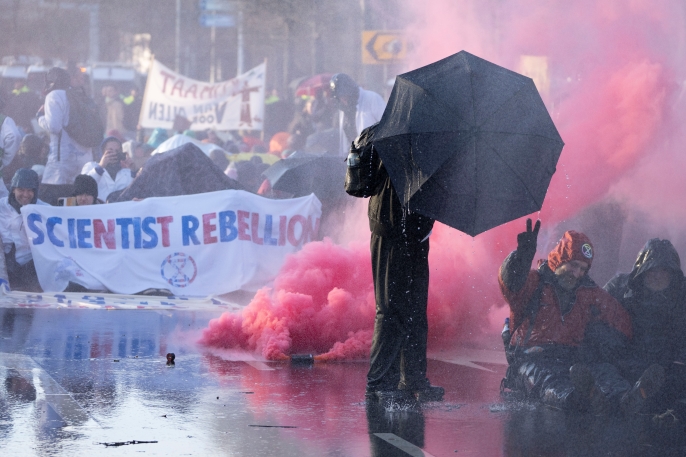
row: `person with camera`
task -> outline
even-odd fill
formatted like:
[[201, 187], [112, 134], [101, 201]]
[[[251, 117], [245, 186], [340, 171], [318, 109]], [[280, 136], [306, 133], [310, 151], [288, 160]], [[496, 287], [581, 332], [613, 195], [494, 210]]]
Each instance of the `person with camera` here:
[[88, 175], [95, 179], [98, 189], [98, 197], [105, 202], [110, 193], [124, 189], [134, 180], [130, 168], [132, 161], [123, 151], [123, 146], [121, 141], [115, 137], [108, 137], [103, 142], [101, 146], [101, 158], [99, 162], [91, 162], [86, 164], [83, 168], [81, 174]]

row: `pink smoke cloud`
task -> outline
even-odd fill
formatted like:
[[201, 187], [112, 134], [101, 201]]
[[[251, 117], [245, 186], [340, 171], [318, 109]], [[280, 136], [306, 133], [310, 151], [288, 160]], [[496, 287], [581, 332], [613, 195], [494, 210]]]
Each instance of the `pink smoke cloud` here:
[[[407, 31], [415, 46], [407, 70], [424, 65], [464, 49], [517, 72], [521, 55], [546, 56], [550, 70], [550, 94], [545, 98], [565, 145], [540, 215], [544, 228], [540, 237], [591, 204], [610, 197], [623, 202], [632, 211], [639, 211], [670, 226], [669, 235], [684, 237], [685, 211], [676, 199], [665, 199], [666, 195], [683, 195], [686, 190], [681, 171], [686, 164], [680, 147], [685, 138], [679, 127], [684, 118], [677, 102], [684, 70], [685, 24], [683, 6], [676, 0], [549, 1], [405, 0], [405, 14], [413, 20]], [[348, 212], [343, 233], [334, 237], [342, 246], [329, 240], [310, 244], [289, 259], [270, 290], [261, 290], [241, 314], [226, 314], [211, 323], [201, 339], [205, 345], [253, 350], [272, 360], [294, 353], [311, 351], [320, 354], [319, 360], [365, 357], [368, 353], [374, 316], [374, 301], [364, 200]], [[493, 315], [506, 315], [496, 281], [499, 264], [515, 246], [516, 234], [524, 228], [523, 220], [517, 220], [473, 238], [437, 223], [431, 238], [429, 304], [430, 348], [449, 346], [474, 339], [484, 332], [495, 332]]]
[[288, 257], [272, 289], [261, 289], [241, 314], [224, 313], [220, 318], [213, 320], [203, 334], [201, 343], [210, 346], [228, 348], [239, 348], [260, 353], [267, 359], [282, 359], [299, 352], [329, 353], [326, 359], [343, 358], [361, 358], [368, 354], [374, 315], [374, 295], [371, 280], [371, 265], [368, 252], [359, 244], [346, 248], [334, 244], [328, 239], [321, 242], [308, 243], [299, 254]]

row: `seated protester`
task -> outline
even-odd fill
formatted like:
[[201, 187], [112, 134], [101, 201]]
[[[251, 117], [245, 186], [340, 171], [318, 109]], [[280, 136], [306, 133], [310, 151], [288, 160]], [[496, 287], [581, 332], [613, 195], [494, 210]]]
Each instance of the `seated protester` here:
[[676, 400], [686, 398], [686, 337], [684, 333], [686, 326], [686, 284], [678, 253], [670, 241], [655, 238], [648, 241], [640, 252], [631, 272], [627, 274], [618, 274], [605, 285], [604, 289], [616, 298], [628, 311], [632, 318], [633, 336], [626, 358], [619, 363], [624, 375], [634, 386], [622, 405], [627, 412], [637, 412], [643, 409], [659, 413], [674, 406]]
[[84, 206], [104, 203], [98, 199], [98, 185], [94, 178], [88, 175], [78, 175], [75, 180], [74, 185], [74, 191], [73, 195], [76, 199], [76, 206]]
[[629, 315], [616, 300], [592, 281], [587, 274], [593, 259], [593, 247], [586, 235], [573, 231], [566, 232], [555, 248], [549, 253], [547, 261], [540, 261], [538, 270], [529, 270], [536, 251], [540, 220], [532, 231], [530, 218], [527, 222], [527, 231], [518, 235], [518, 247], [504, 260], [499, 273], [499, 282], [502, 294], [509, 305], [512, 334], [507, 352], [509, 367], [502, 386], [529, 398], [539, 399], [544, 403], [561, 409], [602, 414], [618, 407], [620, 398], [630, 389], [630, 384], [622, 378], [617, 369], [609, 363], [581, 363], [580, 348], [584, 340], [587, 327], [599, 322], [606, 324], [623, 338], [630, 338], [631, 326]]
[[33, 292], [41, 292], [32, 256], [28, 238], [24, 229], [20, 208], [28, 204], [46, 204], [37, 199], [39, 184], [39, 179], [37, 173], [30, 169], [23, 168], [18, 170], [13, 177], [9, 196], [0, 199], [0, 237], [4, 250], [6, 268], [11, 289]]
[[98, 189], [98, 195], [101, 200], [105, 201], [111, 192], [124, 189], [134, 180], [130, 168], [131, 164], [131, 160], [123, 151], [122, 141], [114, 137], [108, 137], [102, 142], [101, 147], [102, 156], [99, 163], [94, 162], [90, 162], [84, 165], [81, 174], [89, 175], [97, 181]]

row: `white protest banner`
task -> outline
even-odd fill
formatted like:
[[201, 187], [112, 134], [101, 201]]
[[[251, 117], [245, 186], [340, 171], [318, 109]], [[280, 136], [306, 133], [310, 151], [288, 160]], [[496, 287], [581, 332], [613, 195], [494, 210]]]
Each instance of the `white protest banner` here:
[[91, 276], [113, 293], [132, 294], [149, 288], [168, 289], [176, 296], [206, 296], [240, 290], [255, 290], [274, 278], [287, 255], [300, 249], [304, 243], [316, 239], [321, 215], [321, 202], [313, 195], [295, 199], [271, 200], [244, 191], [227, 190], [194, 195], [150, 198], [142, 201], [78, 207], [56, 207], [40, 205], [25, 205], [21, 210], [41, 286], [47, 292], [63, 291], [70, 280]]
[[171, 129], [176, 115], [191, 120], [191, 130], [204, 130], [209, 128], [217, 130], [235, 130], [239, 129], [262, 130], [264, 117], [265, 63], [259, 65], [246, 73], [228, 81], [211, 83], [194, 80], [175, 72], [154, 60], [148, 75], [139, 121], [142, 128], [158, 128]]

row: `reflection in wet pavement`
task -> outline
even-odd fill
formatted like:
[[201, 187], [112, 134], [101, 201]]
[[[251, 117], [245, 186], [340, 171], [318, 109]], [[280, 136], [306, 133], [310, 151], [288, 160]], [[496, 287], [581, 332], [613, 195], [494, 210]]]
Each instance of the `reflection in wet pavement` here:
[[[637, 417], [632, 420], [569, 415], [524, 403], [503, 403], [497, 392], [505, 366], [496, 344], [433, 354], [428, 366], [432, 382], [447, 389], [444, 403], [379, 405], [363, 402], [367, 361], [295, 365], [257, 360], [251, 354], [207, 352], [193, 343], [217, 311], [117, 311], [2, 308], [0, 316], [0, 455], [118, 455], [131, 453], [153, 455], [311, 456], [437, 456], [686, 455], [683, 424], [668, 430], [656, 428], [647, 417]], [[138, 441], [158, 441], [110, 448], [98, 443], [123, 443]], [[175, 353], [175, 365], [167, 365], [166, 353]]]

